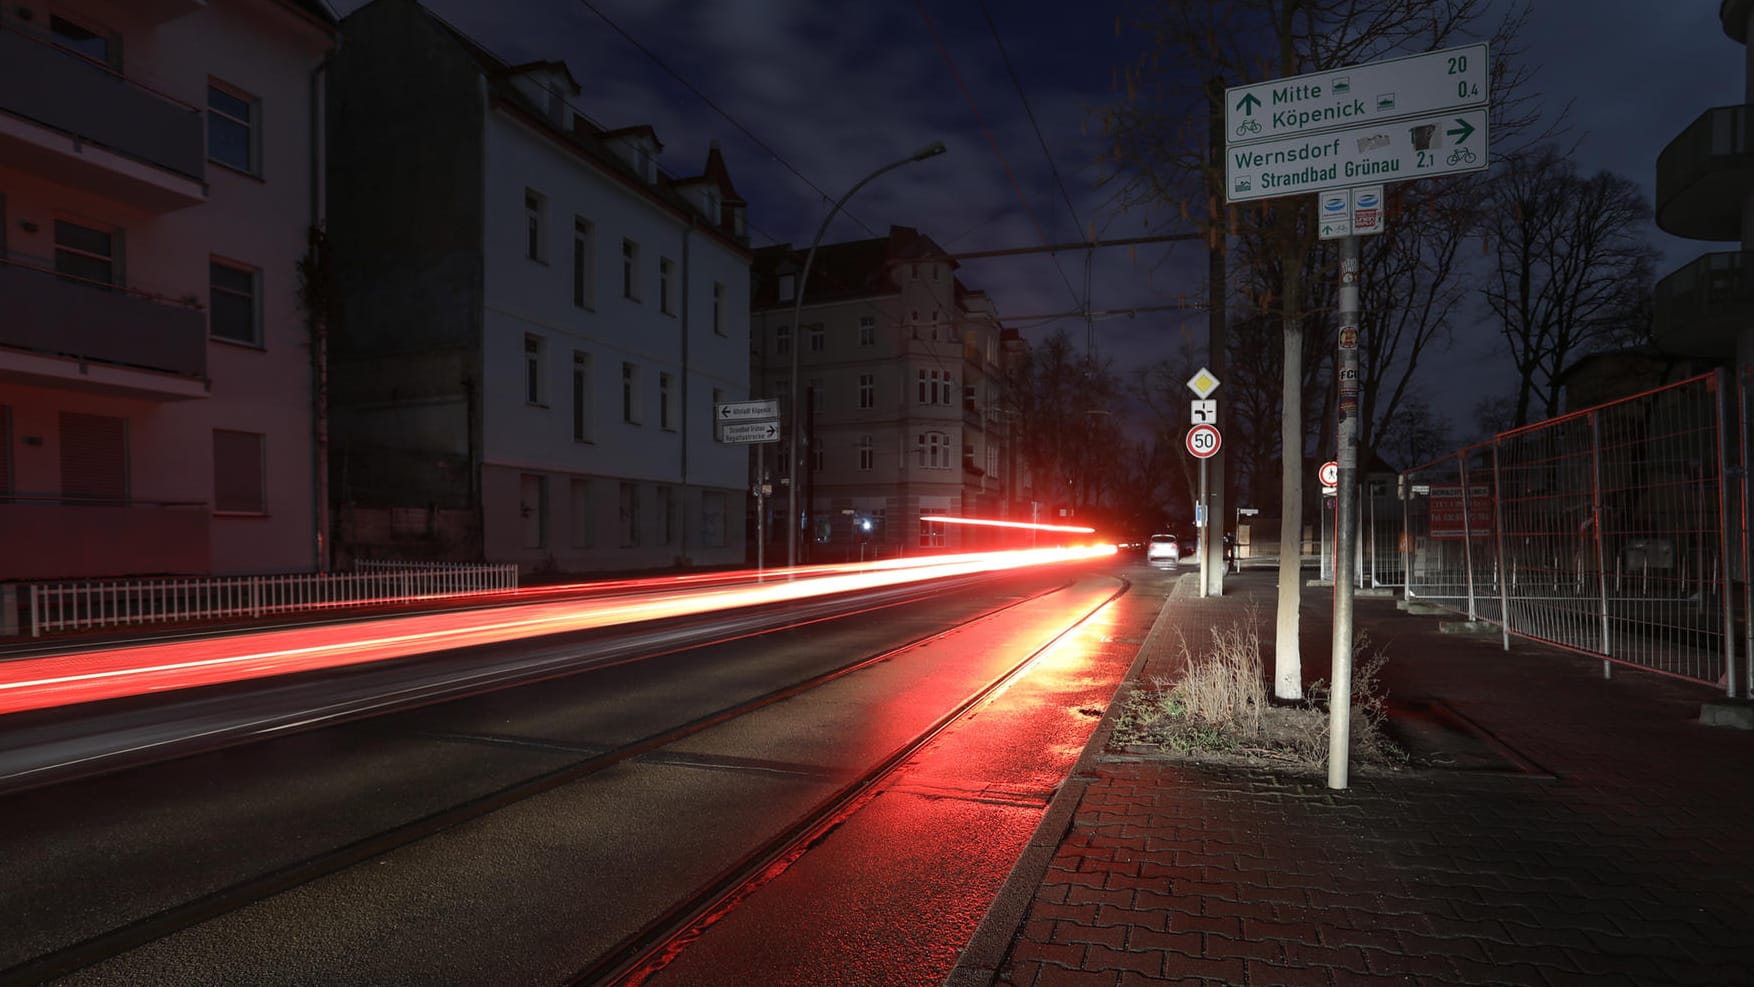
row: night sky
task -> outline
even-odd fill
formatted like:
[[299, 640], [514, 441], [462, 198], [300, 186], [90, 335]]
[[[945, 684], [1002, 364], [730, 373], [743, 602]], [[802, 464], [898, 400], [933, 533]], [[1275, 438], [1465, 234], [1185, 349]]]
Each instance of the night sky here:
[[[954, 252], [1080, 241], [1090, 226], [1104, 239], [1173, 232], [1172, 216], [1119, 211], [1103, 181], [1110, 173], [1097, 112], [1116, 100], [1115, 71], [1139, 55], [1143, 42], [1115, 25], [1120, 5], [1038, 0], [936, 0], [848, 3], [819, 0], [427, 0], [426, 6], [510, 62], [564, 58], [582, 87], [576, 108], [606, 128], [651, 123], [665, 145], [660, 163], [674, 175], [698, 174], [710, 139], [719, 139], [740, 194], [748, 201], [753, 244], [808, 243], [830, 203], [869, 172], [933, 140], [943, 140], [950, 153], [891, 173], [863, 189], [831, 227], [828, 241], [871, 236], [893, 224], [917, 226]], [[1706, 108], [1742, 101], [1745, 51], [1718, 27], [1716, 0], [1534, 0], [1521, 46], [1548, 123], [1560, 121], [1581, 171], [1616, 170], [1654, 193], [1655, 158], [1663, 146]], [[970, 261], [960, 271], [967, 284], [990, 292], [1004, 317], [1033, 340], [1064, 326], [1082, 343], [1088, 336], [1083, 318], [1030, 318], [1090, 308], [1099, 310], [1165, 305], [1200, 291], [1202, 247], [1171, 245], [1096, 251], [1087, 277], [1083, 252]], [[1425, 361], [1437, 403], [1464, 433], [1475, 396], [1509, 390], [1508, 372], [1493, 354], [1497, 337], [1479, 307], [1462, 315], [1449, 359]], [[1156, 313], [1098, 319], [1091, 334], [1097, 350], [1120, 371], [1170, 355], [1184, 339], [1204, 340], [1204, 313]], [[1665, 252], [1658, 276], [1716, 246], [1670, 239], [1652, 227], [1652, 241]], [[332, 4], [342, 16], [362, 4], [341, 0]]]

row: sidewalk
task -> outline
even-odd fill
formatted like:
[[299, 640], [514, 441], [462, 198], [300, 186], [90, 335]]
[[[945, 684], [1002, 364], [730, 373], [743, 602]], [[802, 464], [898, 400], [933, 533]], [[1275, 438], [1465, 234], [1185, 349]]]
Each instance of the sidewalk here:
[[[1711, 689], [1617, 666], [1606, 680], [1598, 660], [1519, 641], [1440, 633], [1441, 617], [1402, 614], [1391, 599], [1357, 599], [1356, 629], [1390, 657], [1381, 677], [1394, 706], [1427, 715], [1405, 719], [1421, 764], [1396, 772], [1355, 768], [1346, 791], [1329, 791], [1324, 773], [1204, 766], [1162, 758], [1104, 753], [1111, 711], [947, 982], [954, 987], [978, 985], [1350, 984], [1754, 984], [1754, 733], [1698, 725], [1699, 703], [1719, 696]], [[1165, 606], [1129, 677], [1143, 683], [1177, 669], [1180, 632], [1197, 651], [1214, 626], [1229, 626], [1255, 605], [1270, 653], [1277, 572], [1251, 569], [1227, 580], [1226, 597], [1201, 600], [1185, 577]], [[1303, 591], [1300, 640], [1306, 681], [1328, 677], [1331, 589], [1311, 587]]]

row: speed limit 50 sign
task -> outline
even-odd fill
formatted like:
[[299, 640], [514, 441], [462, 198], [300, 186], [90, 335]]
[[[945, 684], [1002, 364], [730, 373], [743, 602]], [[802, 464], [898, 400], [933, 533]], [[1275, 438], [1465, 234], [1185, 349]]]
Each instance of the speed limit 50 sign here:
[[1189, 429], [1186, 438], [1186, 447], [1189, 453], [1199, 459], [1209, 458], [1219, 451], [1222, 441], [1220, 432], [1215, 426], [1208, 424], [1198, 424]]

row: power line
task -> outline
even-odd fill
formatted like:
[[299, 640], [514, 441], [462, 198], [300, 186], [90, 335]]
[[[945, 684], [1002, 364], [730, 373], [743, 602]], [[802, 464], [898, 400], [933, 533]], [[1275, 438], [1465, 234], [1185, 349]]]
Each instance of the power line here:
[[985, 0], [980, 0], [980, 8], [1031, 126], [1037, 138], [1056, 184], [1060, 190], [1076, 229], [1083, 233], [1084, 226], [1064, 184], [1054, 159], [1041, 131], [1031, 105], [996, 27]]

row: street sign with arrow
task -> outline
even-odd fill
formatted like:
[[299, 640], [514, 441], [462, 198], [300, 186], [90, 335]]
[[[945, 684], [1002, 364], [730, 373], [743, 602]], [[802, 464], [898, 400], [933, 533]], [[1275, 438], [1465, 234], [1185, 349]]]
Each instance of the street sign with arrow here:
[[1488, 98], [1488, 45], [1474, 44], [1443, 50], [1317, 72], [1227, 89], [1225, 99], [1227, 143], [1235, 145], [1485, 105]]
[[719, 426], [719, 441], [730, 444], [747, 444], [776, 442], [780, 440], [780, 428], [778, 422], [768, 421], [766, 422], [748, 422], [724, 423]]
[[1483, 108], [1383, 122], [1364, 126], [1230, 147], [1225, 151], [1227, 200], [1235, 202], [1483, 170], [1488, 167], [1488, 110]]

